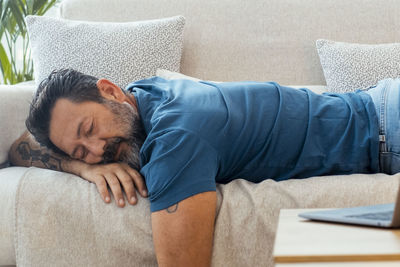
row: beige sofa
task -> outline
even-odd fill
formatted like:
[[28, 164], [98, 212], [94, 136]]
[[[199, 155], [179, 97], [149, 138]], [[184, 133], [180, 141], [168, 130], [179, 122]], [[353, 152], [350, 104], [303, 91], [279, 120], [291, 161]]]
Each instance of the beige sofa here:
[[[247, 1], [235, 0], [172, 0], [166, 1], [144, 0], [65, 0], [60, 6], [60, 16], [67, 19], [105, 21], [133, 21], [181, 15], [186, 16], [185, 38], [181, 67], [181, 73], [206, 80], [223, 81], [254, 80], [261, 81], [276, 81], [285, 85], [307, 86], [319, 93], [327, 90], [315, 46], [315, 39], [324, 38], [340, 41], [367, 43], [400, 42], [400, 27], [399, 6], [395, 0], [384, 1], [376, 0], [251, 0]], [[7, 167], [7, 152], [12, 143], [24, 130], [24, 122], [28, 109], [28, 104], [35, 87], [30, 83], [11, 86], [0, 86], [0, 161], [2, 168], [0, 174], [0, 265], [37, 266], [156, 266], [151, 237], [149, 202], [141, 198], [137, 206], [120, 209], [113, 204], [105, 205], [100, 198], [95, 186], [73, 175], [35, 168]], [[354, 174], [347, 176], [331, 176], [279, 182], [267, 180], [259, 184], [253, 184], [243, 180], [237, 180], [227, 185], [218, 185], [218, 211], [216, 223], [212, 264], [216, 266], [272, 266], [272, 250], [279, 210], [283, 208], [328, 207], [339, 207], [392, 202], [397, 192], [400, 176], [379, 174], [365, 175]], [[163, 73], [174, 77], [178, 74]]]

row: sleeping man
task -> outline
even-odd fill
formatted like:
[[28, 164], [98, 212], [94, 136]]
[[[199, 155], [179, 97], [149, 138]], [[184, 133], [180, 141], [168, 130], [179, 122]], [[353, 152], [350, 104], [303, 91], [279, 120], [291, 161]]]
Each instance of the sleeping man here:
[[399, 171], [399, 142], [394, 135], [399, 131], [399, 80], [386, 79], [368, 90], [342, 94], [316, 94], [307, 89], [293, 89], [270, 82], [229, 82], [225, 83], [197, 82], [186, 80], [167, 80], [156, 77], [133, 82], [124, 90], [106, 79], [99, 79], [71, 69], [64, 69], [51, 73], [39, 86], [32, 102], [26, 124], [29, 131], [22, 135], [13, 145], [10, 152], [10, 161], [15, 165], [43, 167], [72, 173], [96, 184], [102, 198], [107, 203], [111, 202], [109, 187], [117, 204], [122, 208], [126, 201], [133, 205], [137, 202], [136, 190], [150, 201], [153, 237], [157, 260], [160, 266], [209, 266], [211, 261], [214, 224], [216, 209], [216, 183], [227, 183], [239, 177], [256, 183], [266, 179], [282, 180], [324, 175], [379, 172], [394, 173]]

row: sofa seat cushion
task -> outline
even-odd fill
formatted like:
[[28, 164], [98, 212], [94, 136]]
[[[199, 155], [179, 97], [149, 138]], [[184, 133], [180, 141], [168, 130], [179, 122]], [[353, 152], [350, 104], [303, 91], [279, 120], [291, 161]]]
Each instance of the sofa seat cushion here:
[[7, 265], [15, 265], [16, 263], [15, 258], [14, 243], [14, 216], [15, 198], [19, 182], [28, 169], [24, 167], [8, 167], [0, 170], [0, 238], [0, 266]]
[[[118, 208], [113, 199], [111, 204], [105, 204], [99, 195], [96, 185], [70, 174], [35, 168], [30, 168], [19, 184], [18, 194], [16, 198], [16, 235], [17, 265], [48, 266], [59, 266], [66, 262], [74, 266], [157, 266], [153, 247], [149, 201], [140, 197], [137, 205]], [[256, 266], [263, 262], [267, 266], [272, 266], [272, 251], [279, 211], [283, 208], [308, 208], [345, 207], [393, 202], [398, 189], [400, 174], [391, 176], [383, 174], [354, 174], [350, 175], [317, 177], [276, 182], [272, 180], [266, 180], [258, 184], [239, 179], [225, 185], [217, 185], [218, 203], [214, 239], [212, 262], [213, 266]]]

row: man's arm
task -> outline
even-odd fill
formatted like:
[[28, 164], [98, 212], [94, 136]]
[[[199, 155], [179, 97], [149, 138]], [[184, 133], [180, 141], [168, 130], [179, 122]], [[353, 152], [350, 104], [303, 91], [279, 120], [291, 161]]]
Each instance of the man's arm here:
[[104, 201], [108, 204], [111, 200], [107, 186], [110, 186], [112, 192], [120, 207], [124, 207], [125, 203], [121, 187], [121, 184], [124, 189], [129, 203], [133, 205], [137, 202], [135, 187], [143, 197], [147, 197], [147, 190], [143, 179], [139, 173], [128, 165], [123, 163], [101, 164], [90, 165], [82, 161], [72, 159], [54, 152], [36, 142], [30, 133], [26, 130], [13, 144], [9, 152], [9, 160], [11, 164], [18, 166], [23, 166], [27, 167], [32, 166], [60, 171], [67, 172], [77, 175], [91, 182], [95, 183]]
[[213, 238], [217, 199], [215, 191], [201, 193], [188, 198], [164, 210], [153, 212], [151, 216], [152, 222], [153, 240], [157, 257], [158, 265], [162, 267], [169, 266], [210, 266], [211, 262]]
[[85, 163], [69, 158], [53, 152], [52, 151], [36, 142], [31, 134], [26, 130], [13, 144], [10, 149], [9, 154], [9, 160], [12, 165], [18, 166], [22, 166], [27, 167], [32, 166], [66, 172], [72, 173], [78, 175], [85, 165]]

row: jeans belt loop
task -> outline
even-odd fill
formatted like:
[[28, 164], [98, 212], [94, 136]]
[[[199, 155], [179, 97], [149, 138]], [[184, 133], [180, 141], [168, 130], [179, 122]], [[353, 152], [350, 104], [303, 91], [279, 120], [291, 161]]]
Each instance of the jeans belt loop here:
[[386, 143], [386, 136], [384, 135], [379, 135], [380, 152], [387, 152]]

